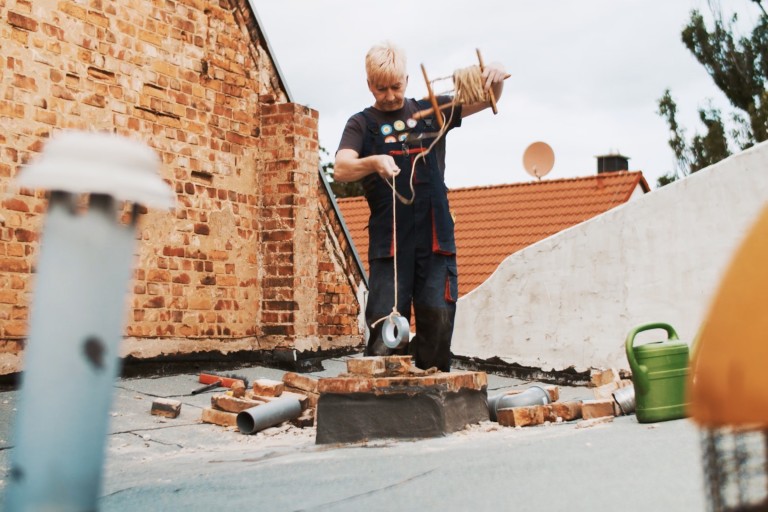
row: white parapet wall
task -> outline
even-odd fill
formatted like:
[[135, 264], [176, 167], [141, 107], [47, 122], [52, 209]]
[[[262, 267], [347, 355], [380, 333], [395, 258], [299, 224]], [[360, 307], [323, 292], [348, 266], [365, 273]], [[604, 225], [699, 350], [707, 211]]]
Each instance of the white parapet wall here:
[[[506, 258], [486, 282], [459, 300], [452, 349], [455, 355], [481, 359], [499, 358], [507, 362], [548, 371], [575, 370], [581, 372], [593, 368], [628, 368], [624, 341], [632, 328], [659, 321], [672, 325], [682, 341], [693, 342], [732, 255], [768, 200], [768, 141], [750, 149], [539, 242]], [[666, 339], [666, 332], [654, 329], [637, 337], [638, 344]]]

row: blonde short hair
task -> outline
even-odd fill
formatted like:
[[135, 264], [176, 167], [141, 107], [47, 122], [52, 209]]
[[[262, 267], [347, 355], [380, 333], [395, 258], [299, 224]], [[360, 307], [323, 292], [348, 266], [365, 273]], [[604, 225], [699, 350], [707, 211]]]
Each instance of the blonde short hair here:
[[387, 40], [386, 42], [380, 44], [374, 45], [368, 52], [365, 59], [366, 72], [368, 81], [373, 84], [379, 84], [387, 82], [392, 82], [405, 76], [406, 74], [406, 57], [404, 51]]

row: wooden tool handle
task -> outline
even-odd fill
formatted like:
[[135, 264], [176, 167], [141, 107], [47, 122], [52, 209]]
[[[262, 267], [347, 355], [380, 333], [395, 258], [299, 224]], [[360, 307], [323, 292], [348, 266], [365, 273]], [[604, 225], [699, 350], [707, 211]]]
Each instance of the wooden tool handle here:
[[[489, 98], [492, 110], [494, 114], [498, 113], [495, 95], [491, 87], [488, 92], [489, 92]], [[481, 74], [483, 72], [485, 67], [481, 53], [478, 47], [476, 53], [478, 58], [480, 70]]]
[[[419, 111], [413, 114], [412, 118], [417, 120], [422, 119], [431, 115], [435, 112], [435, 106]], [[455, 101], [450, 101], [438, 106], [437, 105], [438, 110], [449, 108], [457, 104]], [[443, 116], [438, 116], [439, 121]]]
[[192, 391], [191, 394], [194, 395], [213, 389], [218, 387], [222, 385], [221, 379], [216, 381], [211, 383], [209, 383]]
[[438, 103], [433, 91], [424, 65], [421, 63], [421, 68], [425, 81], [428, 93], [429, 100], [432, 105], [433, 111], [436, 115], [439, 125], [442, 129], [444, 122], [443, 117], [440, 113]]
[[218, 381], [221, 386], [229, 388], [236, 381], [243, 382], [242, 379], [238, 379], [225, 377], [211, 374], [201, 373], [199, 377], [199, 382], [203, 384], [212, 384]]

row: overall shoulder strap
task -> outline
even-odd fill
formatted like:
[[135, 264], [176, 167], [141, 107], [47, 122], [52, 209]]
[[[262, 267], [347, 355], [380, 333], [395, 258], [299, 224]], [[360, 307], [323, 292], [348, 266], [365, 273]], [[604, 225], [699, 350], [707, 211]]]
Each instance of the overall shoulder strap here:
[[368, 156], [377, 152], [377, 139], [380, 134], [379, 124], [370, 112], [366, 108], [359, 113], [365, 120], [366, 129], [365, 129], [363, 137], [363, 154], [360, 156]]

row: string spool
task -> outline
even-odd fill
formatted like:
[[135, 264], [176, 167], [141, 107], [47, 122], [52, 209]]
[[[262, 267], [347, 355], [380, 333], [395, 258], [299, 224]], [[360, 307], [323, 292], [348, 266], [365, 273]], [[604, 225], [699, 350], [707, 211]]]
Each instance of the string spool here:
[[[476, 52], [478, 61], [478, 65], [457, 69], [452, 76], [434, 80], [430, 80], [424, 65], [421, 66], [428, 93], [426, 99], [430, 101], [431, 107], [418, 112], [413, 115], [413, 119], [422, 119], [435, 113], [439, 126], [443, 128], [445, 120], [439, 111], [448, 108], [452, 108], [456, 105], [488, 102], [494, 114], [498, 113], [495, 94], [492, 89], [485, 91], [482, 77], [485, 67], [481, 53], [478, 48]], [[433, 83], [442, 80], [452, 79], [454, 87], [454, 97], [452, 101], [439, 105], [433, 89]], [[506, 79], [511, 76], [507, 74], [502, 78]]]
[[452, 77], [454, 83], [455, 101], [461, 104], [469, 104], [486, 101], [489, 101], [489, 96], [483, 87], [481, 67], [476, 65], [455, 70]]

